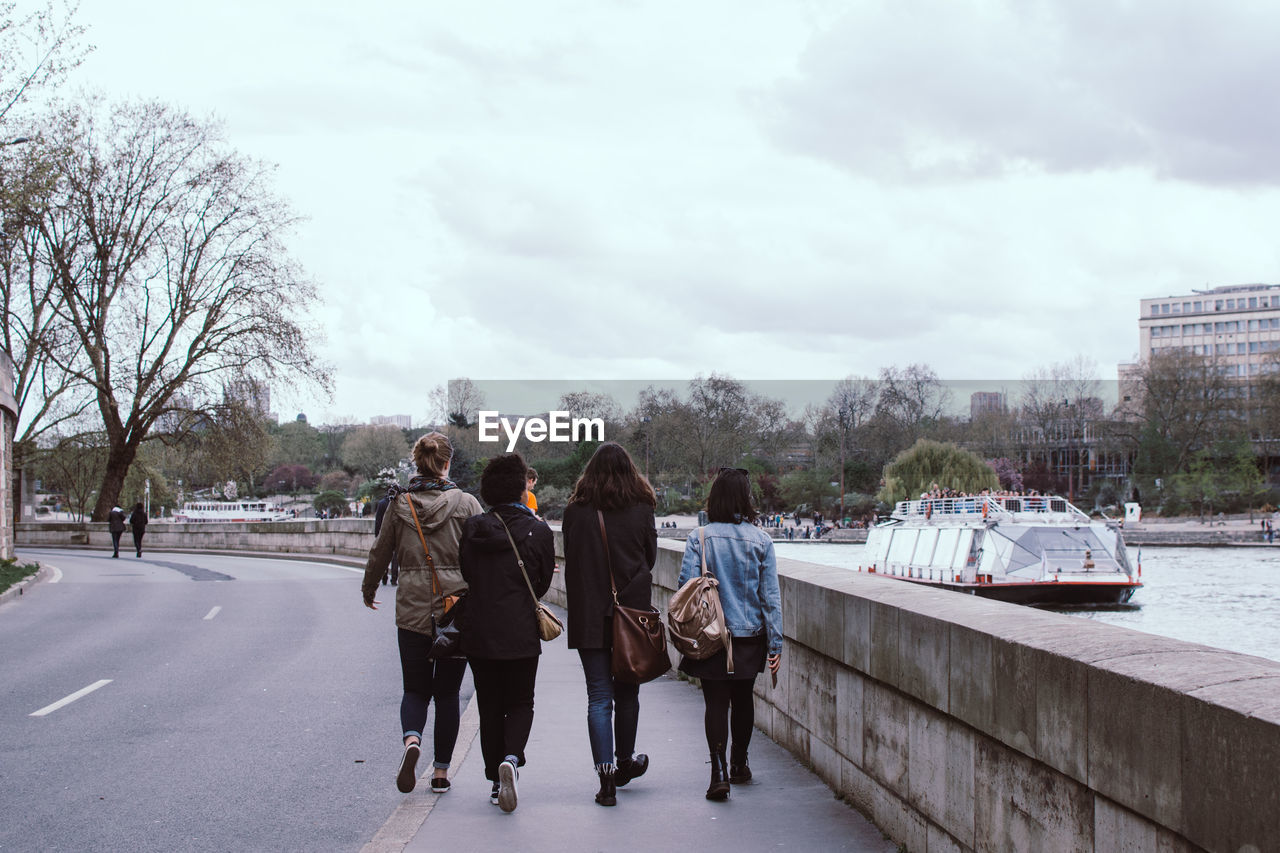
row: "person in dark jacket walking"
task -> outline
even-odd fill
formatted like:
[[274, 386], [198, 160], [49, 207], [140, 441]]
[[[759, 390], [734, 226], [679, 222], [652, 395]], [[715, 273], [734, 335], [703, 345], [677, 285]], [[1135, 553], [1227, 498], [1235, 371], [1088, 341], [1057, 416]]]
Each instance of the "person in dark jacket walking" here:
[[[377, 483], [387, 491], [384, 497], [377, 502], [374, 517], [374, 531], [375, 540], [380, 531], [387, 508], [398, 495], [401, 490], [394, 469], [384, 469], [379, 472]], [[389, 579], [391, 586], [397, 586], [399, 575], [399, 565], [397, 556], [393, 551], [388, 568], [382, 578], [382, 584], [386, 585]]]
[[140, 558], [142, 554], [142, 543], [148, 521], [148, 517], [141, 502], [137, 502], [134, 507], [129, 517], [128, 521], [131, 531], [137, 557]]
[[[617, 589], [617, 602], [629, 608], [646, 609], [651, 606], [652, 570], [657, 554], [654, 508], [657, 502], [653, 488], [637, 469], [626, 450], [611, 441], [598, 447], [576, 484], [564, 514], [565, 580], [568, 603], [567, 645], [578, 650], [586, 680], [588, 732], [600, 787], [594, 799], [603, 806], [616, 805], [616, 789], [645, 773], [650, 762], [646, 754], [634, 754], [639, 712], [638, 685], [614, 680], [611, 673], [614, 583]], [[607, 559], [601, 523], [609, 540]]]
[[463, 647], [471, 667], [479, 713], [480, 738], [486, 778], [492, 783], [490, 799], [508, 813], [517, 808], [517, 767], [525, 765], [525, 749], [533, 722], [535, 682], [541, 646], [533, 597], [540, 598], [549, 588], [555, 564], [552, 531], [526, 507], [526, 464], [519, 454], [505, 454], [491, 459], [481, 475], [481, 497], [492, 509], [464, 521], [458, 558], [468, 589], [462, 627]]
[[119, 543], [121, 538], [126, 528], [126, 520], [123, 510], [118, 506], [113, 506], [108, 515], [108, 526], [112, 541], [113, 552], [112, 557], [118, 559]]

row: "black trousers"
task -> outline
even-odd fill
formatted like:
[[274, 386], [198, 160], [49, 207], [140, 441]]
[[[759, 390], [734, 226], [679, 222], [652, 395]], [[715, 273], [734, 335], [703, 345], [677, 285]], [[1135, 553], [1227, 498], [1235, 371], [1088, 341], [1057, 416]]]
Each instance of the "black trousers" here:
[[753, 680], [707, 680], [702, 681], [704, 704], [704, 728], [709, 750], [714, 753], [724, 750], [732, 733], [732, 743], [730, 752], [732, 763], [741, 763], [746, 759], [754, 724]]
[[120, 540], [123, 534], [123, 531], [111, 531], [110, 533], [112, 540], [113, 552], [113, 556], [118, 556], [119, 546]]
[[135, 551], [139, 554], [141, 553], [143, 539], [145, 531], [137, 528], [132, 528], [132, 536], [135, 547]]
[[511, 660], [469, 659], [479, 711], [479, 731], [486, 778], [493, 783], [499, 781], [498, 766], [508, 755], [516, 757], [518, 766], [525, 765], [525, 751], [534, 717], [534, 691], [539, 658], [535, 657]]

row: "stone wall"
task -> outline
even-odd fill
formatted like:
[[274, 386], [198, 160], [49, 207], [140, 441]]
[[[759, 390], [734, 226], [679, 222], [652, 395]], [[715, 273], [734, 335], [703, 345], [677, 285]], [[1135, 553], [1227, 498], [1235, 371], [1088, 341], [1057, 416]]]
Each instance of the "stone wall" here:
[[[248, 523], [174, 523], [154, 521], [147, 526], [143, 549], [161, 549], [215, 551], [221, 550], [344, 556], [365, 559], [374, 540], [372, 519], [351, 518], [345, 519]], [[26, 522], [17, 525], [17, 545], [52, 546], [67, 545], [111, 549], [111, 539], [106, 523]], [[127, 530], [122, 538], [122, 550], [132, 549], [131, 535]]]

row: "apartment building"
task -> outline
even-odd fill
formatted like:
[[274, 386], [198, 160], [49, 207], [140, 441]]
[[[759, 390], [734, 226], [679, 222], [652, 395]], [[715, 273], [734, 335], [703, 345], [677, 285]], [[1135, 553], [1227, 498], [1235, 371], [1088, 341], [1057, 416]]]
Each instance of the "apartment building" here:
[[[1139, 335], [1140, 339], [1139, 357], [1144, 360], [1170, 347], [1179, 347], [1197, 355], [1213, 357], [1227, 375], [1248, 380], [1268, 370], [1274, 359], [1268, 356], [1280, 349], [1280, 284], [1248, 284], [1224, 286], [1185, 295], [1140, 299]], [[1122, 382], [1125, 366], [1121, 366]]]

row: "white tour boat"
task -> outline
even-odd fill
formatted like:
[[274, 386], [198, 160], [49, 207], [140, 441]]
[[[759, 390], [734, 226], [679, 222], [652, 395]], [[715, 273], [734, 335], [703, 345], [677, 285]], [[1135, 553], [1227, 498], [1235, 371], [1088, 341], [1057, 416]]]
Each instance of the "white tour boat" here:
[[1125, 604], [1142, 585], [1140, 562], [1135, 572], [1128, 559], [1120, 529], [1114, 522], [1094, 521], [1061, 496], [976, 496], [898, 502], [889, 520], [869, 530], [864, 570], [912, 582], [1019, 604], [1060, 606]]
[[263, 501], [242, 501], [214, 502], [192, 502], [184, 503], [182, 509], [172, 513], [175, 522], [257, 522], [289, 520], [295, 516], [280, 507]]

